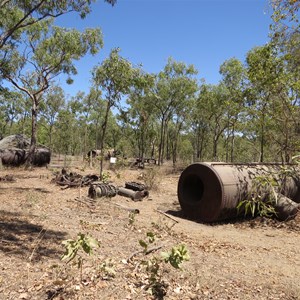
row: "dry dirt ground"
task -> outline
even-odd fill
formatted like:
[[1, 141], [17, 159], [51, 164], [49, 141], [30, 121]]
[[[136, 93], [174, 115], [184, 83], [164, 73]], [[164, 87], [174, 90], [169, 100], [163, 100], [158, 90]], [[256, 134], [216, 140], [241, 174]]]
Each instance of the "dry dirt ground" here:
[[[288, 222], [280, 222], [264, 219], [242, 220], [212, 224], [202, 224], [182, 217], [177, 198], [177, 184], [180, 174], [156, 169], [157, 187], [150, 191], [149, 197], [137, 202], [125, 197], [99, 198], [93, 203], [86, 198], [88, 187], [63, 189], [50, 180], [54, 178], [53, 169], [39, 168], [30, 171], [22, 169], [2, 169], [0, 171], [0, 178], [10, 174], [14, 177], [14, 182], [0, 180], [0, 299], [35, 299], [39, 300], [54, 299], [278, 299], [300, 299], [300, 217]], [[158, 259], [159, 268], [156, 285], [149, 286], [150, 274], [144, 263], [160, 257], [162, 251], [168, 251], [176, 245], [185, 245], [189, 252], [190, 260], [182, 263], [182, 269], [178, 270]], [[62, 242], [68, 239], [76, 239], [78, 232], [98, 239], [101, 245], [89, 256], [80, 249], [72, 262], [67, 263], [61, 259], [65, 249]], [[141, 181], [141, 170], [123, 170], [116, 173], [110, 171], [112, 182], [117, 185], [124, 185], [125, 181]], [[147, 241], [147, 232], [152, 232], [155, 236], [155, 241], [148, 246], [149, 254], [144, 253], [139, 240]], [[80, 174], [98, 174], [95, 169], [76, 170]], [[127, 208], [138, 209], [140, 213], [135, 215], [129, 212]], [[82, 269], [75, 264], [82, 257]]]

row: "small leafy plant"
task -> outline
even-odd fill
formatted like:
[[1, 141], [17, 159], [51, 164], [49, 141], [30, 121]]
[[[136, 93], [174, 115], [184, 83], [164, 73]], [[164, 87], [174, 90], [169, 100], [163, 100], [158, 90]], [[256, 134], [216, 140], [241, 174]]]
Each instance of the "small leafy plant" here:
[[76, 257], [79, 250], [82, 249], [86, 254], [91, 255], [93, 252], [93, 248], [101, 246], [97, 240], [90, 236], [80, 233], [79, 233], [76, 240], [69, 239], [62, 242], [62, 243], [65, 247], [65, 252], [63, 256], [62, 255], [62, 260], [64, 260], [68, 259], [68, 263], [74, 259]]
[[106, 260], [100, 264], [100, 270], [103, 275], [103, 279], [110, 279], [115, 277], [116, 273], [113, 262], [111, 259], [108, 259]]
[[269, 174], [260, 175], [255, 177], [252, 182], [252, 187], [248, 194], [248, 199], [239, 202], [238, 207], [237, 205], [238, 212], [243, 208], [245, 215], [251, 214], [253, 218], [255, 216], [267, 217], [269, 218], [277, 215], [275, 207], [278, 201], [278, 193], [282, 193], [286, 188], [287, 180], [295, 175], [292, 170], [282, 167], [277, 173], [273, 172]]
[[105, 183], [109, 183], [109, 182], [111, 178], [111, 174], [108, 172], [102, 172], [102, 182]]
[[181, 265], [184, 261], [188, 261], [190, 258], [188, 252], [188, 251], [185, 245], [181, 245], [173, 247], [172, 248], [169, 252], [162, 252], [161, 255], [164, 261], [164, 262], [169, 263], [176, 269], [181, 269]]
[[89, 255], [93, 255], [93, 248], [99, 247], [101, 245], [100, 244], [97, 240], [90, 236], [85, 234], [79, 233], [76, 240], [70, 239], [63, 241], [62, 243], [65, 247], [65, 252], [61, 259], [64, 260], [68, 260], [67, 263], [70, 263], [73, 259], [77, 258], [77, 263], [78, 267], [80, 270], [80, 276], [82, 282], [82, 273], [83, 259], [81, 255], [77, 252], [82, 251]]
[[135, 221], [135, 218], [138, 213], [138, 211], [130, 211], [128, 215], [128, 224], [129, 226], [133, 226]]
[[142, 248], [143, 247], [144, 250], [142, 251], [146, 254], [147, 254], [148, 248], [150, 244], [154, 243], [155, 239], [155, 234], [152, 232], [147, 232], [146, 236], [148, 240], [149, 241], [139, 240], [139, 243]]
[[[150, 291], [152, 295], [161, 298], [166, 294], [167, 285], [163, 279], [164, 268], [163, 267], [164, 263], [169, 264], [176, 269], [181, 270], [181, 264], [185, 261], [189, 261], [189, 256], [187, 248], [183, 244], [178, 246], [173, 247], [170, 251], [161, 253], [160, 256], [154, 256], [147, 260], [142, 260], [141, 264], [145, 266], [145, 269], [148, 274], [148, 283], [145, 288]], [[144, 256], [162, 247], [158, 247], [149, 249], [149, 245], [154, 244], [156, 236], [151, 232], [147, 232], [147, 241], [143, 240], [139, 240], [140, 247], [143, 247]]]

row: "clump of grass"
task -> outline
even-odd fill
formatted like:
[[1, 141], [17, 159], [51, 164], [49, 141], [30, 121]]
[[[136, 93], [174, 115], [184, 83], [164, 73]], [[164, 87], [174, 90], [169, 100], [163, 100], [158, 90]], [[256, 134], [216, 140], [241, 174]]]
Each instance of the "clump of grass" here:
[[159, 188], [160, 176], [161, 175], [159, 171], [159, 169], [154, 167], [154, 168], [145, 169], [143, 173], [143, 179], [145, 184], [149, 190], [156, 190]]

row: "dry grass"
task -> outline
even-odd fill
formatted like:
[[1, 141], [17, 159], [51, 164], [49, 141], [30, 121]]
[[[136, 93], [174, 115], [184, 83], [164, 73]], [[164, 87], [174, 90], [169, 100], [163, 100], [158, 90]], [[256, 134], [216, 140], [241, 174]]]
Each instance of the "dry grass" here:
[[[149, 178], [140, 180], [141, 170], [108, 170], [115, 185], [123, 185], [125, 181], [139, 181], [152, 184], [150, 197], [138, 202], [119, 196], [109, 199], [97, 199], [92, 208], [84, 203], [88, 188], [62, 189], [50, 182], [53, 175], [52, 170], [43, 168], [30, 171], [19, 169], [2, 169], [0, 176], [12, 174], [17, 182], [0, 182], [1, 207], [0, 212], [0, 300], [17, 299], [92, 299], [163, 299], [149, 294], [146, 288], [149, 276], [142, 263], [154, 256], [160, 256], [159, 252], [168, 250], [174, 245], [185, 244], [190, 253], [190, 261], [183, 264], [183, 270], [179, 271], [167, 265], [162, 266], [163, 278], [166, 288], [166, 299], [282, 299], [286, 300], [299, 299], [300, 291], [297, 280], [300, 276], [300, 251], [299, 247], [300, 219], [285, 223], [251, 220], [210, 225], [197, 223], [181, 218], [176, 193], [179, 173], [170, 173], [168, 168], [142, 171], [150, 173]], [[71, 263], [67, 264], [61, 260], [64, 249], [62, 241], [70, 238], [74, 239], [79, 232], [88, 234], [100, 241], [100, 247], [90, 256], [80, 253], [84, 261], [82, 272], [82, 280], [77, 266]], [[162, 248], [145, 256], [140, 252], [129, 261], [127, 259], [140, 250], [139, 239], [145, 239], [147, 232], [154, 232], [156, 239], [154, 247], [162, 245]], [[128, 208], [140, 210], [132, 220]], [[97, 173], [97, 170], [86, 167], [83, 174]], [[109, 267], [115, 272], [114, 276], [109, 275]], [[76, 201], [80, 195], [83, 202]], [[158, 211], [168, 214], [170, 218]]]

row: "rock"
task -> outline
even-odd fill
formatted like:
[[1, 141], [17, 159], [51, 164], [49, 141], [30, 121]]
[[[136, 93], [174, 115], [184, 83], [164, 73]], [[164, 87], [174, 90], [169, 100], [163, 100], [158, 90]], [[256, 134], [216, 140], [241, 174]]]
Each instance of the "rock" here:
[[29, 294], [27, 293], [22, 293], [19, 295], [19, 299], [26, 299], [24, 300], [29, 299]]

